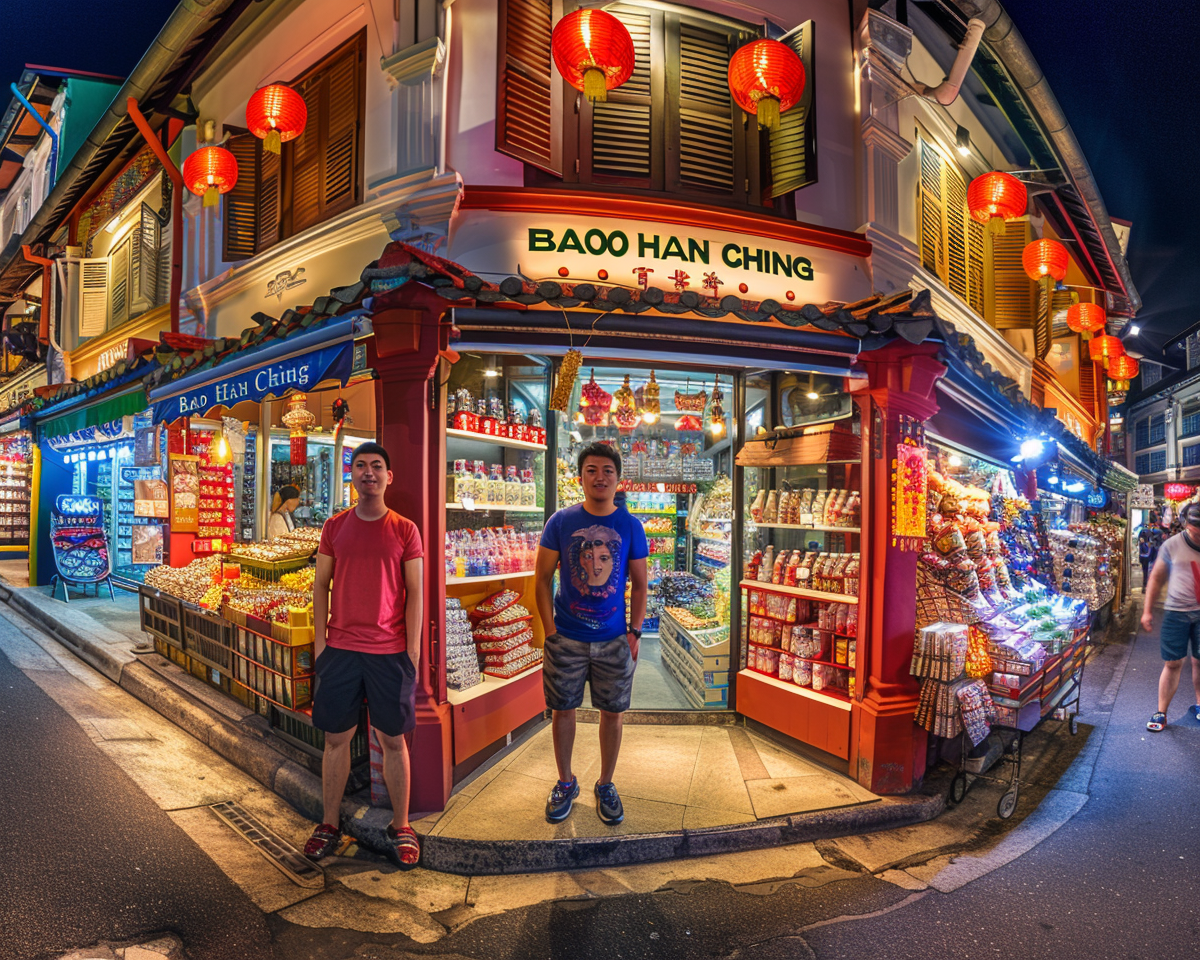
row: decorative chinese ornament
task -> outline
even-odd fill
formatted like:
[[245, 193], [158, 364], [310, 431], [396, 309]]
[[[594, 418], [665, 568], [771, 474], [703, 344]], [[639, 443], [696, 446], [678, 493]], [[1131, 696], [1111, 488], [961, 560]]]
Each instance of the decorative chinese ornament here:
[[583, 422], [592, 426], [597, 426], [606, 424], [609, 413], [612, 407], [613, 395], [608, 393], [595, 381], [593, 369], [588, 383], [583, 386], [581, 393], [580, 407], [584, 418]]
[[1129, 388], [1129, 381], [1137, 377], [1141, 366], [1137, 359], [1126, 354], [1122, 354], [1111, 359], [1108, 366], [1107, 373], [1109, 379], [1116, 382], [1116, 389], [1126, 392]]
[[1066, 320], [1068, 328], [1072, 331], [1078, 333], [1095, 333], [1104, 329], [1107, 321], [1106, 313], [1103, 307], [1093, 303], [1082, 302], [1071, 305], [1068, 309]]
[[987, 633], [977, 625], [971, 625], [968, 631], [968, 647], [965, 664], [966, 675], [972, 679], [979, 679], [989, 676], [993, 671], [993, 663], [988, 651], [989, 638]]
[[219, 195], [227, 193], [235, 186], [238, 178], [238, 167], [236, 159], [231, 152], [221, 146], [204, 146], [189, 155], [184, 163], [182, 172], [185, 184], [192, 193], [203, 198], [203, 207], [216, 206], [219, 201]]
[[1116, 336], [1100, 335], [1092, 338], [1089, 342], [1089, 356], [1094, 361], [1102, 361], [1106, 367], [1113, 358], [1123, 355], [1125, 351], [1122, 343]]
[[580, 351], [572, 349], [565, 354], [559, 370], [558, 375], [548, 408], [561, 413], [567, 412], [575, 381], [581, 365], [582, 355]]
[[290, 464], [295, 465], [303, 465], [307, 463], [307, 430], [316, 424], [318, 418], [306, 407], [306, 394], [296, 393], [289, 398], [287, 411], [282, 416], [282, 421], [290, 430]]
[[740, 47], [730, 60], [728, 71], [728, 83], [735, 102], [748, 114], [757, 116], [758, 127], [773, 130], [779, 129], [781, 114], [791, 108], [802, 96], [805, 84], [805, 71], [801, 59], [790, 47], [776, 40], [759, 39]]
[[630, 433], [636, 428], [641, 418], [638, 410], [634, 392], [630, 384], [630, 375], [626, 374], [622, 385], [614, 394], [613, 419], [621, 433]]
[[1023, 216], [1027, 207], [1027, 195], [1025, 185], [1009, 174], [993, 170], [972, 180], [968, 187], [968, 205], [971, 216], [977, 221], [986, 224], [992, 234], [1003, 235], [1007, 221]]
[[646, 424], [655, 424], [661, 415], [660, 386], [655, 378], [655, 370], [651, 369], [649, 380], [638, 392], [642, 394], [642, 404], [641, 417]]
[[709, 431], [715, 437], [721, 437], [725, 430], [725, 414], [723, 408], [723, 394], [720, 388], [719, 376], [714, 378], [714, 386], [712, 396], [712, 405], [709, 420]]
[[675, 425], [675, 429], [680, 432], [691, 431], [699, 432], [703, 429], [703, 425], [699, 417], [692, 414], [685, 414], [677, 419]]
[[563, 17], [553, 29], [551, 41], [553, 60], [563, 78], [593, 102], [607, 101], [607, 91], [621, 86], [633, 73], [635, 62], [633, 42], [625, 25], [613, 15], [598, 9], [580, 9]]
[[[893, 544], [903, 550], [919, 550], [926, 534], [928, 493], [928, 464], [926, 448], [908, 443], [902, 443], [897, 446], [896, 458], [893, 462]], [[943, 498], [943, 513], [946, 505]]]
[[263, 150], [278, 155], [281, 151], [281, 144], [295, 139], [304, 131], [307, 119], [307, 106], [302, 96], [290, 87], [282, 84], [271, 84], [256, 91], [249, 99], [246, 112], [247, 125], [251, 133], [264, 141]]
[[1031, 280], [1038, 281], [1049, 279], [1060, 281], [1065, 279], [1069, 261], [1068, 252], [1062, 244], [1053, 239], [1043, 238], [1032, 242], [1025, 247], [1022, 256], [1022, 266]]

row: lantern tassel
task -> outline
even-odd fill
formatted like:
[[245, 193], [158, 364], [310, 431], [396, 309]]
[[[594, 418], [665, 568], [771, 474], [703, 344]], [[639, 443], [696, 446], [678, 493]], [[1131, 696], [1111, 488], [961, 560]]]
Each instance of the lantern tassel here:
[[219, 200], [220, 194], [217, 186], [213, 185], [208, 187], [203, 196], [202, 207], [215, 207], [219, 205]]
[[774, 131], [780, 128], [780, 102], [773, 97], [765, 97], [757, 101], [757, 117], [759, 127]]
[[590, 102], [607, 102], [607, 84], [604, 72], [598, 68], [589, 68], [584, 71], [583, 80], [583, 92]]
[[1004, 236], [1006, 232], [1006, 222], [1004, 218], [999, 216], [993, 216], [988, 222], [988, 228], [989, 232], [993, 237], [1000, 236]]
[[263, 146], [264, 151], [272, 153], [277, 155], [281, 153], [281, 136], [279, 131], [275, 129], [271, 129], [264, 139]]

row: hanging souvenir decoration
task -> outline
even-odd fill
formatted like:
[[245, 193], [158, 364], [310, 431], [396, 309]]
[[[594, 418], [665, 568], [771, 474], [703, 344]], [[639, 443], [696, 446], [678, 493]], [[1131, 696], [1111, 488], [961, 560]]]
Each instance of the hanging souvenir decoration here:
[[770, 39], [758, 39], [739, 48], [730, 59], [727, 75], [729, 88], [736, 103], [747, 114], [756, 116], [759, 128], [777, 130], [780, 125], [780, 115], [800, 101], [805, 85], [805, 70], [800, 57], [786, 44]]
[[675, 429], [680, 432], [689, 431], [695, 431], [699, 432], [703, 429], [703, 425], [699, 417], [692, 414], [685, 414], [677, 419], [675, 425]]
[[709, 425], [710, 433], [715, 437], [721, 437], [725, 431], [725, 413], [722, 406], [723, 396], [719, 382], [719, 375], [714, 380], [714, 386], [712, 396], [712, 407], [710, 412]]
[[551, 49], [555, 65], [564, 79], [593, 102], [607, 101], [607, 92], [620, 86], [631, 77], [635, 64], [635, 51], [629, 31], [619, 19], [606, 11], [595, 9], [579, 9], [563, 17], [554, 28], [551, 37]]
[[583, 386], [581, 393], [580, 407], [583, 415], [583, 422], [592, 426], [599, 426], [607, 423], [608, 416], [612, 407], [613, 395], [605, 391], [595, 380], [593, 367], [589, 382]]
[[928, 490], [928, 468], [927, 451], [924, 446], [902, 443], [897, 446], [896, 458], [893, 462], [893, 482], [892, 486], [893, 514], [892, 544], [903, 550], [919, 550], [926, 534]]
[[653, 424], [657, 422], [661, 414], [660, 387], [656, 379], [654, 370], [652, 369], [647, 383], [638, 389], [641, 418], [645, 424]]
[[1107, 320], [1105, 308], [1097, 304], [1086, 302], [1081, 302], [1070, 305], [1067, 310], [1066, 322], [1069, 329], [1077, 333], [1095, 333], [1101, 331], [1105, 328]]
[[977, 679], [988, 677], [993, 671], [993, 663], [988, 651], [989, 638], [987, 632], [977, 625], [970, 625], [968, 633], [968, 647], [965, 664], [965, 671], [968, 678]]
[[353, 421], [348, 404], [343, 397], [338, 397], [333, 402], [331, 406], [331, 412], [333, 420], [340, 425], [352, 425]]
[[1003, 235], [1006, 222], [1023, 216], [1027, 208], [1027, 193], [1024, 184], [1009, 174], [997, 171], [993, 171], [974, 178], [968, 186], [968, 206], [972, 218], [987, 225], [990, 232], [996, 235]]
[[676, 410], [694, 413], [703, 413], [708, 401], [707, 393], [703, 390], [693, 394], [685, 392], [690, 389], [690, 377], [685, 385], [685, 391], [682, 393], [677, 390], [674, 396]]
[[257, 90], [249, 99], [246, 111], [247, 125], [251, 133], [264, 141], [263, 146], [264, 151], [275, 154], [281, 154], [281, 144], [298, 138], [304, 131], [307, 120], [307, 106], [302, 96], [289, 86], [274, 83]]
[[307, 430], [316, 424], [318, 418], [306, 407], [306, 394], [296, 393], [289, 398], [287, 411], [282, 416], [282, 421], [290, 430], [290, 464], [295, 465], [305, 465], [307, 461]]
[[630, 433], [636, 428], [641, 418], [637, 408], [634, 392], [630, 384], [630, 375], [626, 374], [622, 385], [614, 394], [613, 419], [621, 433]]
[[582, 362], [582, 353], [577, 350], [571, 349], [565, 354], [560, 366], [555, 386], [552, 392], [548, 408], [554, 411], [565, 414], [568, 409], [572, 392]]
[[236, 159], [230, 151], [220, 146], [202, 146], [188, 156], [183, 165], [183, 176], [186, 186], [193, 194], [203, 197], [203, 206], [208, 207], [218, 205], [220, 195], [228, 193], [236, 185], [238, 177], [238, 167]]

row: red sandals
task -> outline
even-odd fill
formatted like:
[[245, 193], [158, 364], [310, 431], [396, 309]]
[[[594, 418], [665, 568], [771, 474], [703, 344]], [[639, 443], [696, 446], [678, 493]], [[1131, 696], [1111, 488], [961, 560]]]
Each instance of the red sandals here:
[[417, 835], [409, 825], [397, 831], [390, 824], [386, 831], [388, 846], [385, 852], [389, 859], [401, 870], [405, 871], [413, 869], [420, 863], [421, 849]]

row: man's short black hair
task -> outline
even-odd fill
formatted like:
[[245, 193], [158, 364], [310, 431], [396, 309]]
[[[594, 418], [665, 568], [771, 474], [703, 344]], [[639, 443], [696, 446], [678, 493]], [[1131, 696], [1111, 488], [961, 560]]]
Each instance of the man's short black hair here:
[[1180, 519], [1182, 523], [1200, 525], [1200, 504], [1189, 502], [1182, 509], [1180, 513]]
[[622, 476], [622, 462], [620, 453], [614, 446], [598, 441], [593, 441], [586, 445], [578, 454], [577, 463], [578, 473], [582, 476], [584, 462], [589, 457], [602, 457], [611, 460], [615, 466], [618, 477]]
[[360, 455], [371, 454], [378, 454], [384, 459], [386, 467], [390, 470], [390, 458], [383, 446], [373, 441], [368, 441], [361, 444], [354, 449], [351, 459], [352, 466]]

